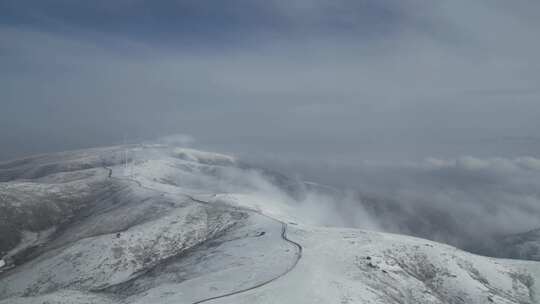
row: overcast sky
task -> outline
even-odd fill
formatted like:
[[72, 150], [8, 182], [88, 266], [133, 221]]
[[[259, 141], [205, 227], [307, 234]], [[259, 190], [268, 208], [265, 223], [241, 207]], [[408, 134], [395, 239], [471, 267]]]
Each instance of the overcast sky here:
[[0, 160], [37, 153], [121, 142], [124, 136], [131, 140], [144, 139], [179, 133], [191, 135], [199, 145], [242, 154], [314, 160], [385, 160], [472, 156], [483, 157], [540, 156], [540, 128], [540, 2], [533, 0], [512, 1], [494, 0], [411, 1], [397, 0], [230, 0], [226, 1], [180, 0], [151, 1], [147, 0], [0, 0]]

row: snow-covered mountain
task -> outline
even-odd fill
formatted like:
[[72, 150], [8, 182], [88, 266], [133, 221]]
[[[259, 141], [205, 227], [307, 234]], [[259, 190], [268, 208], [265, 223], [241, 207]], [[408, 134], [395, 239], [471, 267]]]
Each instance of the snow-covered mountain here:
[[68, 152], [27, 158], [0, 164], [0, 303], [331, 303], [540, 303], [540, 262], [499, 259], [475, 255], [447, 245], [408, 236], [364, 230], [324, 226], [324, 220], [331, 211], [310, 203], [324, 197], [326, 189], [322, 186], [296, 180], [277, 173], [248, 166], [231, 156], [160, 145], [133, 145]]

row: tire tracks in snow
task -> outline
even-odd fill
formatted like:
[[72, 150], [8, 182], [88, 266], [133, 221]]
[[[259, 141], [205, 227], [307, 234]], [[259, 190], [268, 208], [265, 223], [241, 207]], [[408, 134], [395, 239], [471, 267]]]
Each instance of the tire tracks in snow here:
[[[285, 222], [263, 213], [261, 211], [242, 207], [226, 206], [229, 208], [257, 214], [265, 217], [282, 225], [280, 237], [286, 242], [296, 249], [295, 259], [289, 268], [288, 268], [282, 273], [277, 276], [255, 285], [247, 288], [227, 293], [220, 295], [202, 299], [191, 303], [192, 304], [198, 304], [205, 303], [244, 293], [263, 287], [283, 277], [291, 272], [297, 265], [302, 257], [303, 251], [302, 245], [288, 238], [287, 234], [288, 224]], [[124, 178], [112, 176], [113, 172], [112, 168], [104, 167], [108, 172], [108, 178], [133, 182], [141, 188], [156, 192], [178, 195], [178, 193], [171, 193], [154, 189], [143, 185], [140, 181], [130, 178], [124, 177]], [[201, 200], [187, 194], [180, 194], [185, 196], [192, 201], [200, 204], [209, 205], [216, 205], [210, 202]]]

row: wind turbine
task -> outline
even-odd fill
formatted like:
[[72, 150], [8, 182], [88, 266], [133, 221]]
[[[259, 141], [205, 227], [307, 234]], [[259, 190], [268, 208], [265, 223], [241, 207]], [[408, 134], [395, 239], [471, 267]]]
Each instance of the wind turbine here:
[[123, 144], [124, 148], [124, 176], [128, 176], [129, 175], [128, 172], [129, 167], [128, 162], [128, 153], [126, 137], [124, 134]]

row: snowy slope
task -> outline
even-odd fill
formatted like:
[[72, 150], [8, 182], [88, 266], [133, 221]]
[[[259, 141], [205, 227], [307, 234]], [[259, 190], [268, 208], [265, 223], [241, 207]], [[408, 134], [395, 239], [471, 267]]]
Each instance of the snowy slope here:
[[458, 250], [452, 247], [414, 238], [356, 230], [308, 228], [294, 229], [291, 236], [304, 246], [304, 256], [296, 270], [282, 280], [267, 288], [228, 299], [222, 303], [492, 303], [533, 303], [531, 288], [534, 277], [524, 268], [512, 266], [502, 261], [473, 255]]
[[[540, 262], [495, 259], [471, 254], [450, 246], [417, 238], [364, 230], [323, 226], [325, 210], [313, 213], [306, 201], [317, 200], [321, 194], [312, 186], [276, 173], [246, 166], [232, 156], [157, 145], [136, 145], [125, 147], [103, 148], [46, 155], [0, 164], [0, 219], [0, 257], [6, 265], [0, 264], [0, 303], [344, 303], [539, 303]], [[122, 163], [127, 154], [129, 166]]]

